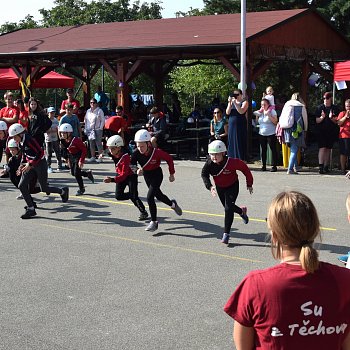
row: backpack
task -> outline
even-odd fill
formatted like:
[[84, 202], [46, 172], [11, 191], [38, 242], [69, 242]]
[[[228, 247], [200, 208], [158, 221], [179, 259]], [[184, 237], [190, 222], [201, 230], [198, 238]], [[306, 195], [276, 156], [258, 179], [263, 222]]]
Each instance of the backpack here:
[[281, 128], [286, 129], [291, 128], [294, 124], [294, 110], [293, 106], [289, 105], [290, 106], [285, 106], [283, 109], [279, 119], [279, 124]]

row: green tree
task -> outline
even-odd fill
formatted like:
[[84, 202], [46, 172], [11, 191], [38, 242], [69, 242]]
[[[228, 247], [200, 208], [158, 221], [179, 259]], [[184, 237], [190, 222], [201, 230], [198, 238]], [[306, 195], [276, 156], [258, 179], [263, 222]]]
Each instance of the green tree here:
[[208, 105], [214, 97], [218, 97], [225, 102], [228, 95], [232, 88], [237, 85], [237, 82], [229, 71], [225, 67], [215, 60], [205, 60], [198, 64], [198, 61], [184, 61], [181, 63], [185, 66], [175, 68], [170, 74], [168, 89], [171, 91], [177, 92], [180, 100], [183, 106], [183, 114], [187, 115], [191, 112], [194, 100], [201, 105]]
[[7, 22], [4, 24], [0, 26], [0, 33], [2, 34], [17, 30], [24, 29], [29, 29], [36, 28], [40, 25], [34, 20], [34, 17], [28, 14], [25, 18], [18, 23], [11, 22]]

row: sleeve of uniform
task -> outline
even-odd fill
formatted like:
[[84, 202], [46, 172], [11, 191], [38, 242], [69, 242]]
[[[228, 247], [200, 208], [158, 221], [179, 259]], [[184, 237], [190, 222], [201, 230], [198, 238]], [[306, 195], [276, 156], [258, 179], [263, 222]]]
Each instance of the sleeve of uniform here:
[[115, 181], [115, 183], [120, 183], [124, 181], [129, 176], [130, 172], [130, 157], [128, 154], [124, 154], [118, 165], [118, 172], [114, 179]]
[[86, 154], [87, 156], [87, 151], [86, 147], [84, 143], [80, 138], [76, 137], [74, 139], [74, 143], [76, 146], [81, 152], [81, 156], [79, 160], [82, 164], [83, 163], [85, 162]]
[[212, 184], [210, 180], [210, 170], [209, 172], [210, 166], [208, 162], [206, 162], [203, 167], [202, 169], [201, 176], [205, 186], [208, 190], [210, 190], [212, 186]]
[[239, 159], [235, 159], [237, 158], [233, 159], [233, 164], [234, 168], [240, 171], [245, 175], [246, 179], [247, 187], [252, 187], [253, 183], [253, 177], [251, 172], [247, 165], [242, 161]]
[[228, 315], [241, 324], [246, 327], [254, 327], [254, 319], [256, 312], [256, 305], [259, 300], [259, 291], [257, 290], [257, 286], [254, 279], [248, 274], [242, 281], [231, 296], [224, 307], [224, 310]]
[[156, 149], [156, 151], [161, 160], [163, 160], [167, 162], [169, 170], [170, 175], [175, 174], [175, 171], [173, 159], [171, 155], [170, 155], [166, 152], [160, 149]]
[[32, 166], [34, 166], [38, 164], [42, 158], [44, 154], [44, 152], [43, 150], [38, 143], [34, 138], [30, 138], [28, 141], [28, 147], [32, 150], [35, 155], [33, 158], [28, 160], [28, 163]]

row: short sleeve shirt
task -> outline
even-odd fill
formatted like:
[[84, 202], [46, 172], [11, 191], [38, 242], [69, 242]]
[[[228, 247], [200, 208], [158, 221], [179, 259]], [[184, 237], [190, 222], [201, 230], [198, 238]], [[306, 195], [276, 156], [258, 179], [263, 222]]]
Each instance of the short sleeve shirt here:
[[350, 270], [326, 263], [321, 263], [319, 269], [312, 274], [306, 273], [300, 266], [283, 263], [274, 267], [249, 273], [239, 285], [224, 307], [225, 312], [244, 326], [254, 328], [256, 334], [255, 339], [255, 349], [274, 350], [282, 349], [287, 350], [304, 349], [331, 350], [340, 350], [343, 342], [350, 330], [350, 288], [343, 288], [350, 279]]

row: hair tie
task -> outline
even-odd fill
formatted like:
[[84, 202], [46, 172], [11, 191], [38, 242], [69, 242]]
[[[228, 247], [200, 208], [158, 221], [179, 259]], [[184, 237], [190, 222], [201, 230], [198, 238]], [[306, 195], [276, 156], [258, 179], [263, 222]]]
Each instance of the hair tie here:
[[302, 247], [309, 245], [313, 243], [313, 241], [303, 240], [303, 242], [302, 240], [300, 244], [301, 246]]

